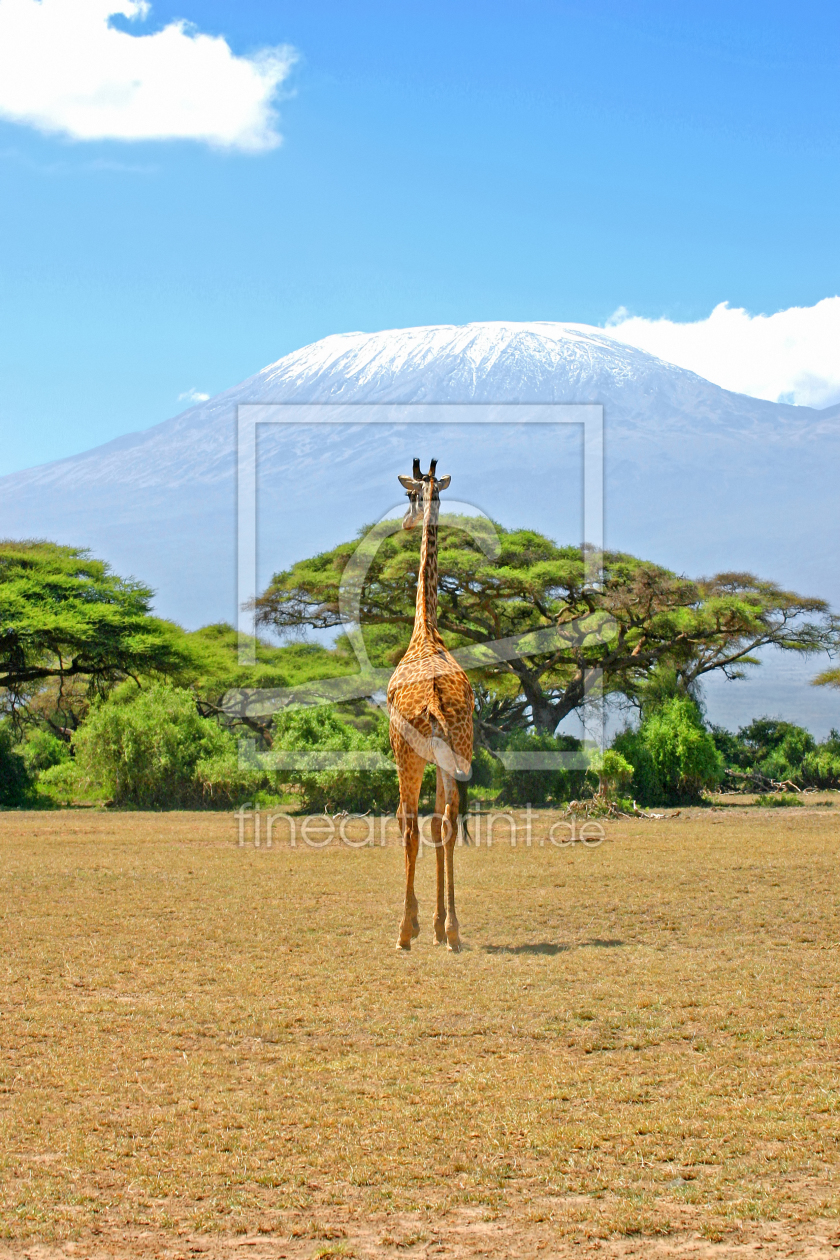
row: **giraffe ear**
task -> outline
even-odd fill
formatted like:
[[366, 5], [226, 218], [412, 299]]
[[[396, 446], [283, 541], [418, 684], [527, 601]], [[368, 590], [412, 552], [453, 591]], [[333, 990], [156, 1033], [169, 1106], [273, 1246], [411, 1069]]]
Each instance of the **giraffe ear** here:
[[398, 476], [398, 479], [403, 488], [410, 493], [417, 493], [419, 489], [419, 483], [414, 478], [407, 476]]
[[451, 475], [447, 475], [437, 480], [437, 486], [438, 490], [446, 490], [450, 483], [451, 479]]

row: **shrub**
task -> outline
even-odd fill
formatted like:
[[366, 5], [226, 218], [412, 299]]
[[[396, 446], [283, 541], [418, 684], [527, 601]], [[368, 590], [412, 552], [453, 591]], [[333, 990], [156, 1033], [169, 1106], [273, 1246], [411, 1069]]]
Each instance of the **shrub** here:
[[633, 783], [637, 800], [644, 804], [669, 804], [699, 799], [702, 789], [714, 787], [721, 779], [723, 763], [712, 736], [704, 727], [697, 705], [689, 697], [674, 697], [666, 701], [645, 719], [637, 731], [625, 731], [614, 740], [613, 749], [622, 755], [633, 767]]
[[617, 794], [619, 790], [628, 786], [634, 774], [634, 768], [619, 751], [613, 748], [601, 753], [596, 753], [591, 760], [589, 769], [591, 773], [597, 776], [598, 782], [598, 794], [608, 799], [612, 799]]
[[[399, 802], [399, 788], [396, 767], [390, 756], [387, 721], [378, 715], [372, 732], [365, 734], [341, 719], [333, 705], [288, 709], [275, 718], [273, 750], [277, 752], [294, 752], [302, 755], [303, 768], [279, 769], [279, 779], [300, 789], [302, 809], [313, 812], [346, 810], [355, 813], [363, 813], [370, 809], [381, 811], [395, 810]], [[328, 753], [355, 753], [361, 765], [329, 764]]]
[[[585, 778], [585, 770], [544, 768], [531, 770], [511, 768], [501, 768], [498, 772], [500, 787], [499, 802], [514, 805], [543, 805], [550, 799], [561, 801], [580, 794]], [[530, 730], [514, 732], [507, 738], [504, 751], [535, 753], [579, 751], [581, 747], [580, 741], [570, 736], [555, 736]]]
[[70, 806], [80, 801], [88, 802], [107, 799], [108, 794], [105, 790], [93, 784], [80, 773], [80, 767], [73, 758], [53, 765], [39, 772], [36, 785], [39, 807], [49, 806], [54, 807]]
[[770, 779], [799, 781], [805, 757], [816, 749], [816, 743], [808, 731], [791, 723], [761, 717], [738, 731], [738, 739], [746, 750], [750, 766]]
[[201, 758], [196, 762], [193, 783], [202, 805], [208, 808], [223, 808], [261, 797], [263, 806], [274, 801], [271, 778], [261, 764], [241, 764], [235, 740], [229, 732], [224, 732], [230, 741], [228, 747], [218, 753]]
[[806, 785], [825, 789], [840, 787], [840, 733], [832, 729], [827, 740], [817, 746], [806, 754], [802, 762], [801, 772], [803, 781]]
[[761, 777], [779, 782], [789, 781], [798, 786], [833, 788], [840, 786], [840, 733], [832, 731], [825, 742], [818, 744], [806, 729], [788, 722], [764, 717], [754, 721], [734, 734], [717, 727], [713, 732], [715, 743], [730, 768], [745, 775], [744, 785], [749, 788], [751, 772], [757, 776], [753, 784], [761, 782]]
[[735, 734], [723, 727], [712, 725], [709, 730], [715, 746], [721, 756], [724, 766], [736, 770], [746, 769], [752, 767], [752, 756], [743, 741]]
[[14, 807], [26, 804], [30, 798], [32, 787], [31, 777], [29, 773], [23, 756], [15, 745], [13, 734], [7, 722], [0, 722], [0, 806]]
[[70, 760], [71, 754], [69, 745], [51, 732], [43, 729], [36, 729], [30, 733], [21, 749], [22, 756], [30, 774], [39, 775], [40, 773]]
[[162, 683], [155, 683], [140, 691], [129, 684], [116, 690], [108, 700], [94, 705], [87, 720], [73, 738], [80, 778], [108, 793], [115, 804], [140, 808], [185, 808], [222, 807], [241, 802], [266, 782], [262, 769], [238, 766], [236, 741], [232, 733], [198, 714], [193, 694]]

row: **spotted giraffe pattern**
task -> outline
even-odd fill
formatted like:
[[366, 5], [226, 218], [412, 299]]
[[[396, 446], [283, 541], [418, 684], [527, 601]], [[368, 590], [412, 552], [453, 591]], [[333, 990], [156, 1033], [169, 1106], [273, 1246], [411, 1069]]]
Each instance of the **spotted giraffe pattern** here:
[[449, 485], [449, 478], [436, 479], [434, 460], [426, 477], [420, 474], [419, 461], [415, 460], [413, 478], [399, 478], [409, 493], [410, 507], [403, 526], [412, 529], [419, 518], [421, 503], [423, 524], [413, 632], [406, 652], [392, 676], [387, 693], [390, 716], [390, 738], [398, 770], [400, 790], [399, 814], [405, 851], [406, 895], [397, 948], [408, 950], [419, 931], [418, 907], [414, 889], [414, 874], [419, 842], [418, 802], [425, 765], [433, 761], [437, 766], [436, 801], [431, 833], [437, 860], [437, 900], [434, 927], [436, 941], [457, 952], [461, 948], [454, 896], [454, 849], [457, 832], [458, 796], [457, 777], [469, 776], [473, 742], [473, 692], [466, 675], [445, 646], [437, 627], [437, 555], [439, 491]]

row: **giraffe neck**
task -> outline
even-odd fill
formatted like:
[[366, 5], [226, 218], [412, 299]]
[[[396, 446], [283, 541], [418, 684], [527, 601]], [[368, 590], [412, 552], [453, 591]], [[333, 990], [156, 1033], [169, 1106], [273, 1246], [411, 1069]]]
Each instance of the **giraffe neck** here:
[[416, 598], [415, 620], [412, 638], [426, 637], [430, 635], [437, 636], [437, 599], [438, 577], [437, 550], [439, 501], [430, 499], [424, 506], [424, 515]]

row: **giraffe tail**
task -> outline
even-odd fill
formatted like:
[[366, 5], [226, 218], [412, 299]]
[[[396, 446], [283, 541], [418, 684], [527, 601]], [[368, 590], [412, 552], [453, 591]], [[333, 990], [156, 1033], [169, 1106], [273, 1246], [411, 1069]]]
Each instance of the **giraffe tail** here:
[[448, 728], [445, 717], [433, 698], [428, 709], [432, 727], [432, 735], [430, 741], [431, 751], [435, 762], [444, 773], [459, 781], [470, 780], [472, 772], [470, 760], [454, 750], [448, 736]]

